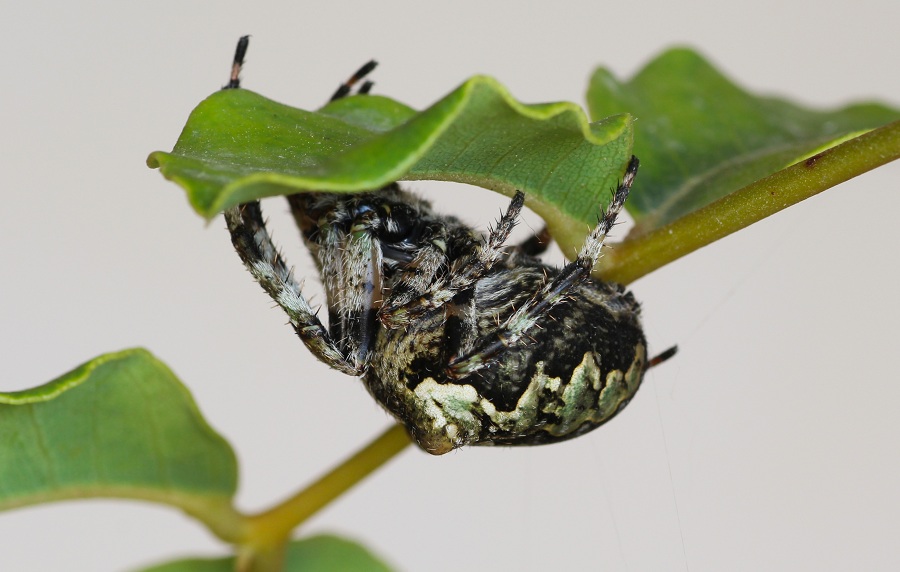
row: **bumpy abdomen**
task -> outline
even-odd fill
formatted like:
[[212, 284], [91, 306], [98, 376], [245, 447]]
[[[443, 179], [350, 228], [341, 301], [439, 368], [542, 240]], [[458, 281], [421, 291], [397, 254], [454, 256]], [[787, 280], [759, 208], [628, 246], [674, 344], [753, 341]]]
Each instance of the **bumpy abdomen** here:
[[566, 301], [552, 309], [521, 341], [501, 354], [486, 367], [462, 379], [449, 379], [444, 372], [449, 359], [481, 339], [495, 340], [497, 325], [538, 290], [546, 268], [520, 268], [495, 271], [490, 281], [480, 284], [476, 292], [469, 335], [460, 336], [448, 308], [407, 330], [382, 330], [377, 340], [374, 359], [365, 380], [370, 391], [406, 427], [422, 448], [437, 455], [467, 444], [535, 445], [567, 439], [585, 433], [610, 419], [631, 399], [641, 382], [646, 363], [645, 342], [638, 318], [639, 308], [631, 296], [615, 286], [591, 281], [574, 288]]

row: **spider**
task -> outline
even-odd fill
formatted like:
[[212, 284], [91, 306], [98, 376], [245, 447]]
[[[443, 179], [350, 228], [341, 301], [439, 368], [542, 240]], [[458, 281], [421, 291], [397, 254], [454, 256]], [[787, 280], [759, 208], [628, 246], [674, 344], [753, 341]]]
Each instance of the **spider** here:
[[[465, 445], [533, 445], [562, 441], [586, 433], [614, 417], [636, 393], [646, 369], [674, 355], [675, 347], [648, 361], [637, 301], [620, 285], [593, 280], [589, 274], [601, 255], [603, 243], [625, 202], [639, 165], [633, 157], [610, 203], [573, 261], [558, 269], [538, 260], [550, 242], [546, 229], [516, 247], [503, 248], [524, 204], [525, 195], [518, 191], [494, 227], [484, 236], [452, 216], [435, 213], [429, 203], [392, 184], [377, 191], [354, 194], [311, 192], [287, 196], [291, 211], [317, 264], [327, 296], [328, 328], [320, 321], [268, 233], [258, 200], [227, 209], [225, 217], [234, 247], [252, 276], [285, 312], [299, 337], [318, 359], [342, 373], [360, 377], [373, 397], [401, 422], [422, 449], [438, 456]], [[376, 65], [372, 60], [339, 87], [332, 100], [346, 96]], [[240, 87], [239, 75], [247, 45], [246, 36], [239, 43], [227, 89]], [[367, 93], [373, 84], [366, 81], [358, 91]]]

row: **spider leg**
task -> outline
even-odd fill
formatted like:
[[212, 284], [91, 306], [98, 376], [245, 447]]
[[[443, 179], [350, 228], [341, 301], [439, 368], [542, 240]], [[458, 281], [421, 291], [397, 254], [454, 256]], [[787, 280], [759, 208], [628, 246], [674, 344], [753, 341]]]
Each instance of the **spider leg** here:
[[266, 229], [258, 200], [227, 209], [224, 214], [233, 244], [245, 266], [267, 293], [287, 314], [291, 324], [302, 341], [316, 357], [329, 366], [349, 375], [357, 376], [362, 374], [361, 369], [346, 359], [306, 300]]
[[246, 53], [249, 43], [249, 35], [246, 35], [239, 38], [232, 64], [232, 68], [229, 81], [222, 89], [236, 89], [240, 88], [240, 72], [244, 64]]
[[603, 243], [625, 202], [638, 167], [638, 160], [632, 156], [622, 181], [618, 187], [611, 203], [597, 225], [587, 237], [576, 259], [562, 268], [558, 274], [541, 288], [530, 300], [511, 315], [497, 331], [495, 337], [482, 339], [469, 353], [450, 360], [446, 373], [453, 378], [463, 377], [482, 368], [499, 355], [520, 341], [532, 327], [547, 315], [552, 308], [566, 300], [567, 293], [575, 286], [589, 278], [591, 271], [600, 257]]
[[678, 345], [669, 348], [658, 355], [650, 359], [646, 365], [646, 369], [649, 369], [661, 364], [670, 359], [676, 354], [678, 350]]
[[383, 274], [385, 262], [378, 230], [385, 224], [371, 201], [371, 195], [362, 194], [351, 200], [327, 193], [298, 193], [287, 197], [292, 214], [317, 265], [325, 288], [329, 320], [329, 332], [342, 353], [355, 363], [358, 369], [365, 369], [376, 336], [377, 314], [383, 302], [385, 285]]
[[546, 225], [541, 230], [535, 233], [530, 237], [516, 246], [514, 252], [523, 254], [529, 256], [536, 257], [546, 252], [553, 240]]
[[322, 236], [315, 253], [326, 281], [327, 302], [329, 310], [329, 329], [341, 352], [352, 360], [360, 370], [365, 368], [375, 338], [377, 313], [382, 303], [383, 294], [382, 269], [382, 251], [374, 230], [376, 223], [371, 210], [355, 215], [349, 222], [349, 233], [341, 219], [351, 213], [337, 211], [331, 214], [334, 220], [324, 221], [320, 230]]
[[[419, 291], [413, 290], [410, 294], [393, 296], [387, 301], [379, 314], [379, 318], [385, 326], [392, 329], [405, 326], [425, 314], [447, 304], [461, 292], [471, 288], [499, 261], [506, 255], [503, 246], [510, 233], [517, 223], [518, 216], [524, 204], [524, 193], [517, 191], [507, 210], [501, 217], [482, 244], [478, 246], [472, 254], [458, 258], [452, 262], [450, 270], [446, 276], [424, 282]], [[422, 256], [437, 256], [434, 251]]]
[[[374, 60], [371, 60], [362, 66], [347, 80], [340, 85], [330, 99], [330, 101], [335, 101], [349, 95], [353, 86], [374, 70], [378, 63]], [[372, 86], [372, 82], [367, 81], [359, 88], [359, 93], [363, 94], [368, 93]]]
[[441, 275], [446, 272], [447, 264], [447, 244], [448, 236], [447, 229], [441, 225], [437, 225], [429, 241], [419, 247], [410, 261], [405, 264], [403, 270], [398, 274], [391, 287], [390, 297], [386, 301], [380, 317], [386, 324], [396, 324], [407, 323], [403, 312], [398, 310], [412, 303], [425, 294], [436, 281], [442, 281]]
[[[381, 253], [370, 232], [365, 232], [363, 220], [355, 221], [349, 237], [345, 236], [334, 226], [326, 226], [324, 231], [338, 248], [318, 249], [320, 267], [328, 269], [326, 290], [329, 294], [330, 331], [325, 328], [306, 300], [266, 229], [258, 200], [225, 211], [226, 222], [232, 237], [232, 242], [245, 265], [268, 294], [286, 312], [295, 331], [312, 353], [329, 366], [350, 375], [360, 375], [364, 371], [369, 350], [374, 339], [375, 314], [381, 297]], [[223, 89], [240, 88], [240, 75], [249, 42], [249, 35], [239, 39], [233, 60], [229, 82]], [[331, 100], [338, 99], [348, 94], [352, 86], [373, 70], [378, 64], [372, 59], [338, 88]], [[371, 82], [364, 82], [360, 88], [360, 93], [367, 93], [372, 87]], [[351, 269], [352, 274], [347, 276], [346, 268]]]

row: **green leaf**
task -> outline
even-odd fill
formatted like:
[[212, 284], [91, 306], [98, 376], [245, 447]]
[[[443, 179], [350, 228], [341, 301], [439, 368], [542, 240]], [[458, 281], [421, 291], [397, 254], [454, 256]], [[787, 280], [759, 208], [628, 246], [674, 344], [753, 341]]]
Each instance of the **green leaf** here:
[[[360, 544], [331, 535], [319, 535], [289, 543], [285, 557], [284, 572], [390, 572], [390, 568]], [[234, 557], [212, 559], [185, 559], [151, 567], [141, 572], [232, 572], [236, 569]]]
[[597, 70], [590, 81], [588, 103], [592, 118], [628, 111], [636, 117], [635, 153], [641, 160], [641, 169], [626, 207], [638, 222], [632, 236], [641, 235], [681, 217], [760, 179], [860, 133], [900, 118], [900, 112], [878, 104], [858, 104], [827, 112], [807, 109], [782, 99], [752, 95], [736, 86], [696, 53], [687, 49], [671, 49], [652, 61], [630, 81], [620, 82], [604, 69]]
[[315, 113], [284, 106], [247, 90], [225, 90], [212, 94], [193, 111], [172, 153], [151, 153], [147, 163], [187, 190], [190, 203], [203, 216], [210, 217], [230, 206], [256, 198], [314, 190], [347, 192], [377, 189], [397, 180], [433, 179], [470, 183], [511, 195], [518, 188], [526, 193], [529, 206], [547, 221], [557, 240], [578, 244], [610, 198], [631, 154], [631, 115], [621, 114], [590, 124], [580, 107], [571, 103], [524, 105], [514, 100], [494, 79], [475, 76], [420, 114], [393, 100], [375, 96], [356, 96], [332, 103]]
[[219, 521], [221, 516], [233, 512], [229, 505], [237, 484], [236, 459], [230, 447], [204, 420], [187, 390], [167, 367], [145, 350], [132, 349], [99, 357], [42, 386], [23, 391], [0, 394], [0, 510], [57, 500], [90, 497], [115, 497], [141, 499], [170, 504], [204, 520]]
[[752, 183], [698, 210], [692, 212], [664, 226], [636, 236], [631, 235], [605, 254], [595, 274], [601, 279], [626, 284], [685, 255], [856, 176], [900, 158], [900, 121], [896, 121], [867, 132]]

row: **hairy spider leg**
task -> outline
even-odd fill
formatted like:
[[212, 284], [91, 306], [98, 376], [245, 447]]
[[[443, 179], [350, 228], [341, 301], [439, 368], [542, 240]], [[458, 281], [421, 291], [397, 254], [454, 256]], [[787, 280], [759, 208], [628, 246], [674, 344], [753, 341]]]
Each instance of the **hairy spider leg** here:
[[270, 297], [287, 313], [290, 322], [299, 337], [315, 356], [329, 366], [349, 375], [357, 376], [363, 373], [358, 367], [346, 359], [303, 295], [300, 288], [272, 240], [265, 225], [258, 200], [227, 209], [224, 217], [234, 246], [245, 266]]
[[[267, 230], [258, 201], [251, 201], [226, 210], [224, 214], [234, 247], [247, 268], [271, 298], [287, 313], [291, 324], [300, 338], [316, 357], [331, 367], [349, 375], [358, 376], [364, 372], [359, 352], [348, 352], [346, 344], [335, 343], [334, 337], [323, 325], [303, 295]], [[240, 87], [240, 77], [249, 43], [249, 36], [242, 36], [237, 43], [229, 82], [222, 89], [236, 89]], [[375, 65], [374, 61], [365, 65], [354, 75], [361, 77], [373, 69]], [[351, 78], [349, 85], [358, 80]]]
[[[435, 224], [428, 228], [429, 240], [420, 246], [416, 251], [411, 261], [405, 264], [403, 268], [394, 280], [392, 284], [390, 297], [386, 304], [392, 308], [401, 308], [406, 306], [423, 295], [436, 281], [440, 281], [448, 266], [448, 246], [455, 237], [451, 236], [450, 230], [444, 224]], [[386, 314], [384, 309], [379, 313], [379, 317], [387, 326], [396, 323], [408, 323], [400, 313], [394, 313]], [[398, 318], [391, 322], [391, 317]]]
[[[500, 249], [515, 224], [524, 202], [524, 195], [518, 191], [506, 214], [501, 217], [496, 229], [492, 231], [486, 245], [473, 257], [465, 258], [465, 272], [457, 272], [455, 281], [451, 278], [449, 282], [438, 278], [438, 271], [446, 260], [446, 237], [434, 236], [427, 247], [421, 249], [395, 282], [392, 294], [379, 316], [385, 326], [394, 328], [404, 326], [423, 314], [446, 303], [459, 291], [475, 283], [504, 254]], [[378, 64], [374, 59], [365, 64], [343, 83], [333, 95], [331, 102], [349, 95], [353, 85], [373, 71]], [[365, 81], [358, 90], [358, 94], [368, 93], [374, 84], [370, 81]], [[539, 245], [536, 252], [546, 250]], [[336, 266], [330, 265], [328, 269], [337, 270]], [[422, 300], [431, 297], [430, 301]]]
[[246, 53], [249, 43], [250, 35], [246, 35], [239, 38], [233, 60], [231, 73], [229, 81], [222, 89], [236, 89], [240, 87], [240, 72], [243, 66]]
[[[370, 60], [362, 66], [344, 82], [337, 89], [330, 99], [331, 102], [342, 98], [350, 94], [352, 87], [357, 83], [364, 78], [376, 68], [378, 64], [375, 60]], [[358, 93], [364, 94], [369, 92], [373, 85], [371, 81], [366, 81], [361, 87]]]
[[383, 299], [382, 260], [382, 250], [375, 231], [380, 222], [372, 209], [352, 214], [347, 208], [337, 208], [330, 212], [326, 219], [318, 223], [321, 236], [318, 241], [308, 244], [313, 252], [325, 281], [329, 314], [329, 331], [343, 355], [347, 356], [359, 370], [365, 369], [376, 334], [376, 316]]
[[603, 243], [625, 202], [638, 168], [639, 163], [636, 157], [632, 157], [627, 167], [622, 181], [616, 191], [613, 199], [597, 225], [587, 237], [576, 259], [562, 268], [558, 274], [541, 288], [532, 298], [509, 317], [497, 331], [495, 339], [488, 338], [480, 341], [472, 351], [451, 360], [447, 368], [447, 374], [453, 378], [464, 377], [484, 367], [491, 361], [521, 340], [534, 325], [547, 315], [552, 308], [566, 300], [566, 293], [579, 283], [589, 278], [591, 271], [600, 257]]
[[524, 204], [524, 193], [517, 191], [507, 210], [501, 217], [482, 244], [478, 246], [472, 254], [460, 257], [453, 261], [448, 274], [430, 282], [425, 290], [418, 293], [418, 298], [411, 299], [398, 296], [387, 300], [378, 317], [386, 327], [393, 328], [402, 327], [431, 311], [441, 308], [461, 292], [471, 288], [499, 261], [506, 255], [503, 246], [510, 233], [517, 223], [518, 217]]

